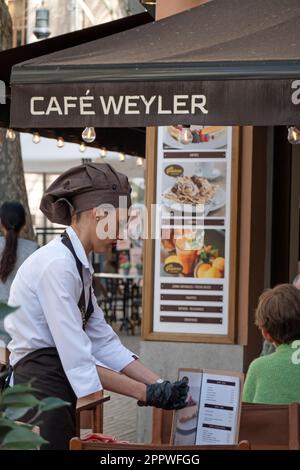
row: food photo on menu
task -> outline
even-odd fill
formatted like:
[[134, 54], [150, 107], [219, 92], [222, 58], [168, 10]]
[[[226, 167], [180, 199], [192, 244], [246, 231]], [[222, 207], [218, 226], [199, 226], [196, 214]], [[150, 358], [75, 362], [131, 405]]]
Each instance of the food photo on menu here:
[[164, 213], [182, 213], [186, 216], [196, 212], [204, 217], [210, 216], [221, 217], [225, 217], [226, 193], [226, 162], [206, 161], [202, 162], [186, 162], [178, 164], [165, 164], [162, 179], [162, 201]]
[[186, 407], [180, 410], [176, 411], [174, 418], [173, 434], [174, 444], [177, 445], [194, 445], [196, 442], [197, 427], [198, 419], [200, 397], [202, 378], [202, 373], [196, 371], [180, 370], [178, 379], [181, 380], [185, 377], [187, 377], [189, 381], [189, 393]]
[[221, 149], [225, 147], [227, 143], [227, 130], [226, 126], [217, 126], [179, 125], [171, 126], [164, 127], [163, 145], [164, 149], [179, 149], [192, 150]]
[[224, 278], [225, 260], [224, 256], [225, 248], [225, 231], [213, 229], [196, 229], [180, 228], [176, 229], [170, 228], [162, 228], [161, 235], [161, 264], [160, 275], [163, 277], [189, 277], [205, 279], [218, 278]]

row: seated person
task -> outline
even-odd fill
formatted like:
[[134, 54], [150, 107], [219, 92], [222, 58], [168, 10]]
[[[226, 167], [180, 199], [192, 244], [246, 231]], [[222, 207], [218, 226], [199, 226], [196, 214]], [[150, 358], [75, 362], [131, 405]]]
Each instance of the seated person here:
[[[272, 353], [276, 350], [275, 349], [274, 345], [265, 339], [264, 338], [262, 352], [261, 351], [261, 356], [267, 355]], [[297, 274], [293, 281], [293, 285], [298, 289], [300, 290], [300, 274]]]
[[244, 402], [271, 404], [288, 404], [292, 402], [300, 402], [300, 292], [294, 285], [283, 284], [267, 290], [261, 295], [256, 312], [256, 324], [262, 332], [263, 337], [275, 346], [275, 352], [269, 355], [259, 357], [250, 364], [244, 387], [243, 398]]

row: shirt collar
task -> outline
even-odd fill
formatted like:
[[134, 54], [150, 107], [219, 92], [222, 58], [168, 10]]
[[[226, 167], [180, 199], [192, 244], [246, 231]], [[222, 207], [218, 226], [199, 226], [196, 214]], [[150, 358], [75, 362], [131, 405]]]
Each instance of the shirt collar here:
[[89, 269], [90, 273], [93, 274], [94, 270], [92, 264], [88, 258], [85, 251], [83, 246], [79, 238], [74, 230], [70, 225], [66, 230], [67, 234], [68, 234], [74, 248], [76, 254], [83, 266], [87, 269]]

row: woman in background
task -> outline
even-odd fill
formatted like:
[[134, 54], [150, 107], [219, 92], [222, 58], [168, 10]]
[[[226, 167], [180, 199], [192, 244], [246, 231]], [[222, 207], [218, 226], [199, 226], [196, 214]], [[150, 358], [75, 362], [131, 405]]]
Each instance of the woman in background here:
[[[26, 258], [32, 254], [38, 247], [37, 243], [20, 238], [20, 233], [26, 222], [26, 217], [23, 205], [18, 202], [11, 201], [13, 202], [4, 202], [0, 208], [0, 229], [4, 236], [0, 236], [0, 303], [8, 303], [10, 288], [17, 271]], [[9, 339], [8, 335], [0, 334], [0, 340], [6, 341]]]

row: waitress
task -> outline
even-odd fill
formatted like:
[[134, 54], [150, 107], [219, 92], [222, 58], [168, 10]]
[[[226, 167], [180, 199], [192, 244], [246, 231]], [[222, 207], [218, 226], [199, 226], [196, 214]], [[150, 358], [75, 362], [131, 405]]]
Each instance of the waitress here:
[[103, 236], [103, 231], [99, 230], [101, 223], [105, 226], [104, 216], [98, 207], [107, 203], [116, 210], [118, 228], [121, 211], [119, 203], [120, 197], [130, 206], [130, 186], [126, 176], [117, 172], [108, 164], [88, 163], [68, 170], [56, 179], [43, 196], [40, 208], [51, 222], [69, 226], [61, 237], [52, 241], [31, 255], [18, 271], [10, 291], [9, 304], [20, 308], [5, 319], [5, 326], [12, 339], [8, 346], [15, 385], [33, 380], [37, 398], [57, 397], [69, 402], [71, 406], [47, 412], [41, 416], [40, 434], [50, 443], [42, 447], [46, 449], [68, 449], [69, 441], [75, 434], [75, 412], [77, 399], [96, 398], [103, 388], [134, 398], [140, 406], [153, 406], [169, 409], [184, 408], [188, 390], [187, 383], [162, 381], [159, 376], [144, 366], [134, 354], [123, 346], [115, 332], [105, 321], [103, 312], [98, 305], [92, 287], [93, 269], [88, 257], [91, 252], [102, 253], [109, 252], [119, 236]]

